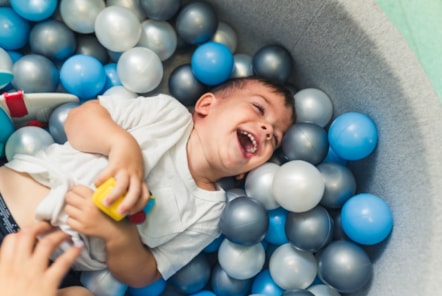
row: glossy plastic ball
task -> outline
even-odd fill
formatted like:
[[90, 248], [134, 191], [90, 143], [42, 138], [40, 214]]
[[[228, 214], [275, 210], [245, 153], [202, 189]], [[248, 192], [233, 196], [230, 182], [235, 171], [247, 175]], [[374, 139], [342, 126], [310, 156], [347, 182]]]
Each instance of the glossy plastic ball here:
[[39, 151], [54, 143], [54, 139], [52, 137], [49, 132], [42, 128], [31, 126], [26, 126], [18, 129], [13, 132], [9, 137], [6, 143], [5, 148], [5, 155], [7, 160], [10, 161], [17, 154], [22, 154], [33, 155]]
[[310, 252], [316, 252], [323, 248], [332, 239], [333, 229], [334, 227], [333, 220], [326, 209], [319, 205], [314, 208], [306, 212], [298, 213], [289, 212], [286, 219], [285, 230], [288, 239], [293, 245], [302, 250]]
[[255, 75], [264, 77], [268, 79], [275, 80], [284, 83], [287, 81], [292, 71], [293, 65], [293, 60], [290, 53], [287, 49], [280, 45], [276, 44], [272, 44], [263, 47], [258, 50], [253, 56], [252, 64], [253, 66], [253, 71]]
[[80, 104], [76, 102], [66, 103], [59, 106], [54, 109], [50, 115], [48, 124], [49, 132], [53, 138], [56, 143], [63, 144], [67, 141], [67, 137], [65, 132], [64, 125], [69, 112], [74, 108], [80, 105]]
[[273, 253], [270, 258], [269, 267], [270, 274], [273, 279], [279, 286], [285, 290], [301, 289], [308, 288], [314, 280], [317, 274], [317, 261], [312, 253], [299, 250], [293, 247], [289, 242], [278, 247]]
[[316, 206], [320, 201], [323, 195], [325, 189], [325, 185], [319, 170], [313, 165], [307, 162], [300, 160], [294, 160], [285, 163], [276, 171], [272, 186], [272, 192], [275, 199], [282, 207], [289, 211], [296, 212], [304, 212], [309, 210]]
[[163, 75], [163, 65], [158, 55], [148, 48], [140, 47], [134, 47], [124, 52], [119, 59], [117, 63], [117, 72], [122, 84], [128, 89], [136, 93], [146, 93], [156, 88], [161, 82]]
[[272, 278], [268, 269], [263, 269], [253, 280], [253, 282], [251, 292], [255, 295], [278, 296], [282, 294], [284, 290], [278, 286], [274, 280]]
[[13, 63], [11, 58], [9, 54], [4, 49], [0, 48], [0, 89], [6, 86], [12, 81], [13, 77], [12, 69]]
[[49, 58], [52, 60], [61, 61], [65, 60], [75, 52], [76, 46], [76, 40], [75, 35], [72, 30], [68, 28], [65, 24], [56, 20], [45, 20], [34, 25], [30, 32], [29, 40], [29, 44], [33, 53], [40, 54]]
[[94, 26], [96, 36], [99, 42], [106, 48], [112, 51], [118, 52], [122, 52], [132, 48], [137, 44], [141, 36], [141, 24], [136, 15], [129, 9], [125, 7], [115, 6], [107, 6], [106, 8], [100, 11], [96, 18]]
[[208, 259], [204, 253], [200, 253], [195, 257], [187, 264], [174, 274], [169, 280], [178, 290], [184, 293], [188, 294], [197, 292], [204, 288], [209, 281], [210, 277], [210, 267]]
[[179, 9], [181, 4], [181, 0], [140, 0], [140, 5], [146, 16], [151, 19], [156, 20], [169, 20], [177, 13]]
[[218, 24], [217, 30], [211, 40], [215, 42], [217, 42], [226, 45], [233, 54], [236, 50], [238, 41], [237, 40], [237, 35], [235, 31], [230, 25], [225, 22], [220, 21]]
[[137, 46], [145, 47], [150, 49], [156, 53], [162, 61], [164, 61], [171, 57], [175, 51], [177, 47], [177, 36], [174, 27], [168, 22], [164, 21], [160, 21], [149, 19], [142, 22], [141, 25], [142, 31], [140, 39]]
[[297, 122], [306, 122], [316, 124], [324, 128], [330, 121], [333, 115], [333, 106], [332, 102], [330, 98], [326, 93], [321, 90], [313, 88], [307, 88], [299, 91], [295, 93], [295, 104], [297, 116]]
[[213, 7], [208, 2], [192, 2], [183, 6], [179, 12], [176, 19], [176, 29], [179, 36], [183, 41], [189, 44], [201, 44], [210, 40], [216, 32], [218, 25], [218, 17]]
[[322, 284], [315, 284], [308, 288], [308, 291], [312, 292], [314, 295], [315, 296], [341, 296], [341, 294], [333, 288], [329, 287], [328, 285]]
[[57, 7], [58, 1], [56, 0], [10, 0], [10, 5], [19, 15], [25, 19], [30, 21], [37, 22], [44, 20], [50, 17], [55, 11]]
[[108, 51], [100, 44], [95, 35], [91, 34], [77, 34], [76, 43], [77, 44], [75, 53], [80, 54], [92, 56], [99, 60], [103, 65], [109, 62], [109, 58]]
[[237, 279], [231, 277], [223, 270], [218, 263], [213, 269], [211, 277], [211, 285], [212, 289], [216, 294], [218, 296], [239, 296], [246, 295], [250, 289], [252, 283], [252, 279], [247, 279], [243, 280]]
[[242, 188], [230, 188], [226, 190], [226, 201], [228, 202], [236, 198], [241, 197], [247, 197], [247, 195], [244, 189]]
[[61, 18], [66, 25], [72, 30], [79, 33], [85, 34], [94, 33], [95, 31], [95, 22], [98, 15], [106, 6], [105, 1], [101, 0], [61, 0], [59, 6], [60, 14]]
[[169, 77], [168, 83], [170, 94], [178, 100], [185, 106], [193, 106], [201, 95], [206, 91], [206, 86], [197, 79], [193, 73], [192, 69], [190, 64], [183, 64], [174, 69], [171, 73]]
[[234, 57], [234, 64], [231, 76], [232, 78], [243, 77], [248, 77], [253, 75], [252, 56], [247, 54], [241, 54], [235, 54]]
[[78, 54], [70, 57], [62, 65], [60, 73], [60, 79], [64, 88], [70, 93], [78, 96], [81, 101], [89, 100], [96, 97], [104, 87], [106, 83], [106, 74], [102, 64], [95, 57]]
[[262, 244], [258, 243], [250, 246], [247, 246], [236, 244], [227, 239], [224, 239], [219, 248], [218, 253], [218, 262], [225, 272], [232, 278], [243, 280], [252, 278], [262, 270], [265, 262], [265, 250]]
[[0, 48], [3, 48], [5, 50], [16, 50], [20, 49], [25, 46], [28, 41], [29, 32], [31, 26], [29, 22], [17, 14], [12, 8], [8, 7], [0, 7]]
[[103, 66], [105, 72], [106, 78], [106, 83], [104, 89], [105, 91], [110, 88], [114, 86], [122, 86], [122, 84], [118, 75], [117, 68], [117, 64], [115, 63], [109, 63]]
[[287, 131], [283, 138], [282, 144], [281, 148], [288, 160], [303, 160], [316, 165], [323, 161], [327, 154], [329, 149], [329, 146], [327, 133], [324, 128], [312, 123], [294, 123]]
[[119, 281], [111, 274], [109, 270], [105, 269], [104, 270], [90, 271], [83, 271], [80, 276], [80, 281], [93, 295], [112, 296], [118, 295], [119, 296], [125, 295], [128, 287], [123, 283]]
[[12, 121], [3, 109], [0, 108], [0, 126], [2, 127], [0, 130], [0, 158], [3, 158], [5, 155], [5, 147], [6, 143], [10, 136], [14, 133], [15, 129], [15, 127]]
[[166, 285], [166, 282], [162, 277], [154, 282], [146, 286], [138, 288], [130, 287], [128, 287], [127, 292], [129, 296], [143, 296], [147, 295], [152, 296], [160, 296], [161, 294], [165, 289]]
[[365, 193], [361, 193], [350, 198], [343, 206], [341, 212], [341, 219], [342, 227], [345, 233], [351, 240], [364, 245], [373, 245], [382, 242], [391, 232], [393, 228], [393, 216], [390, 208], [385, 201], [376, 195]]
[[194, 52], [191, 58], [191, 63], [192, 71], [197, 79], [204, 84], [212, 86], [219, 84], [227, 80], [231, 75], [233, 68], [233, 56], [229, 49], [225, 45], [215, 42], [208, 42], [199, 46]]
[[313, 293], [307, 290], [303, 289], [296, 289], [294, 290], [286, 291], [280, 296], [316, 296]]
[[24, 56], [14, 63], [13, 68], [13, 73], [14, 77], [11, 83], [16, 89], [20, 89], [27, 93], [40, 92], [53, 92], [57, 89], [59, 81], [59, 71], [51, 60], [41, 55], [35, 54], [30, 54]]
[[244, 186], [247, 196], [252, 197], [260, 201], [264, 206], [268, 210], [277, 209], [279, 205], [274, 198], [272, 192], [272, 186], [275, 173], [279, 169], [280, 165], [270, 162], [268, 162], [254, 169], [247, 174]]
[[356, 180], [351, 170], [347, 167], [337, 163], [320, 163], [317, 167], [323, 177], [325, 185], [325, 191], [320, 203], [324, 206], [330, 208], [341, 208], [346, 201], [355, 194], [356, 190]]
[[222, 213], [219, 225], [221, 233], [232, 242], [243, 245], [253, 245], [263, 240], [268, 228], [268, 217], [267, 212], [263, 205], [258, 200], [247, 197], [239, 197], [227, 203]]
[[361, 289], [371, 280], [373, 272], [373, 266], [366, 252], [359, 246], [353, 242], [342, 240], [331, 242], [319, 255], [318, 260], [318, 275], [321, 281], [342, 293], [355, 293]]
[[139, 0], [106, 0], [106, 5], [109, 6], [113, 6], [111, 5], [124, 7], [130, 9], [137, 17], [140, 21], [146, 20], [146, 16], [142, 8]]
[[274, 245], [281, 245], [287, 243], [288, 239], [286, 233], [285, 228], [288, 211], [280, 207], [273, 210], [268, 211], [269, 221], [269, 225], [268, 230], [265, 237], [265, 241]]
[[373, 120], [365, 114], [357, 112], [350, 112], [340, 115], [334, 119], [329, 129], [328, 138], [331, 146], [338, 156], [347, 160], [360, 160], [370, 155], [376, 147], [378, 140], [378, 135], [377, 128]]

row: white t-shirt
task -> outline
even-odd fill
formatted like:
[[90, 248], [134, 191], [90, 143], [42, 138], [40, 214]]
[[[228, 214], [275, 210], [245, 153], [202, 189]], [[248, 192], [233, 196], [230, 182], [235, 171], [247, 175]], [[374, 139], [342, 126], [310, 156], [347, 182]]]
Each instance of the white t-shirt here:
[[[186, 264], [219, 235], [218, 222], [225, 205], [225, 191], [207, 191], [197, 187], [190, 173], [187, 160], [186, 145], [193, 126], [192, 116], [184, 106], [175, 99], [166, 95], [159, 95], [154, 97], [141, 97], [134, 99], [124, 99], [117, 97], [100, 97], [99, 101], [110, 113], [114, 121], [132, 134], [140, 145], [144, 157], [145, 179], [150, 190], [157, 200], [155, 206], [146, 219], [138, 228], [141, 239], [151, 249], [163, 278], [167, 279]], [[37, 219], [49, 220], [53, 223], [72, 235], [74, 241], [81, 240], [86, 246], [85, 250], [74, 266], [77, 270], [96, 270], [105, 268], [105, 250], [103, 242], [99, 239], [81, 235], [73, 231], [65, 222], [67, 217], [63, 210], [65, 193], [73, 184], [82, 184], [94, 188], [93, 182], [98, 173], [107, 166], [107, 158], [101, 155], [78, 152], [67, 143], [63, 145], [55, 144], [40, 152], [36, 156], [18, 155], [6, 165], [15, 170], [28, 173], [39, 182], [51, 188], [50, 193], [38, 206], [36, 212]]]

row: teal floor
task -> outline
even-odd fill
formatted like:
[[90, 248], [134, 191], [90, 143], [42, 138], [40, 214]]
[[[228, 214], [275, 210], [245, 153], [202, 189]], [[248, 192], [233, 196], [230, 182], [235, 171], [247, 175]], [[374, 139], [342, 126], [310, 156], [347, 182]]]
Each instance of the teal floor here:
[[416, 54], [433, 85], [442, 103], [442, 0], [375, 0], [380, 7], [398, 28]]

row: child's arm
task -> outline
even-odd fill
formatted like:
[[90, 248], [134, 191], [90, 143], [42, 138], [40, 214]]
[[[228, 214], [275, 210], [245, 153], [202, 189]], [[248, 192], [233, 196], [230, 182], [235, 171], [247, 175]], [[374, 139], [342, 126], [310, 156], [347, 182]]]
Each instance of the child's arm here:
[[92, 197], [93, 191], [87, 187], [83, 186], [75, 186], [67, 193], [65, 211], [68, 216], [67, 224], [73, 229], [88, 236], [93, 236], [101, 238], [105, 242], [106, 252], [106, 262], [109, 269], [116, 278], [130, 286], [137, 287], [146, 285], [158, 279], [161, 276], [157, 270], [156, 262], [152, 254], [148, 248], [144, 246], [140, 239], [136, 225], [124, 220], [117, 222], [113, 220], [98, 209], [92, 201]]
[[110, 204], [120, 196], [127, 190], [126, 197], [119, 210], [123, 212], [134, 213], [142, 210], [149, 198], [148, 189], [144, 181], [144, 172], [142, 155], [138, 144], [131, 134], [114, 122], [109, 113], [97, 100], [91, 100], [70, 111], [64, 125], [68, 140], [73, 147], [80, 151], [101, 154], [107, 156], [109, 160], [108, 166], [95, 180], [96, 185], [101, 184], [110, 177], [114, 177], [118, 181], [114, 191], [108, 197], [106, 201]]

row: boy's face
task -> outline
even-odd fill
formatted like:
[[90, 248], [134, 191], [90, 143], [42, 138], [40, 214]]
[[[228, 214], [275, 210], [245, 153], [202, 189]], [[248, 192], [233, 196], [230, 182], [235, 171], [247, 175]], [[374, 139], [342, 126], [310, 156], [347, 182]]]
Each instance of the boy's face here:
[[195, 110], [195, 125], [204, 146], [206, 157], [212, 167], [220, 171], [222, 177], [241, 175], [261, 165], [269, 160], [276, 148], [280, 146], [284, 134], [292, 123], [292, 110], [284, 104], [284, 98], [267, 87], [257, 82], [248, 82], [244, 89], [230, 90], [225, 94], [221, 95], [206, 94], [198, 101]]

